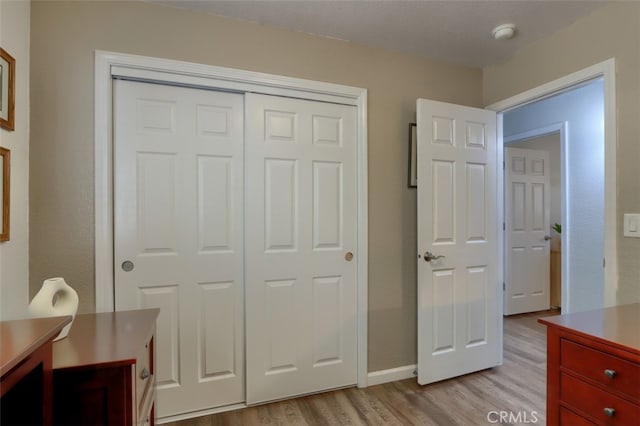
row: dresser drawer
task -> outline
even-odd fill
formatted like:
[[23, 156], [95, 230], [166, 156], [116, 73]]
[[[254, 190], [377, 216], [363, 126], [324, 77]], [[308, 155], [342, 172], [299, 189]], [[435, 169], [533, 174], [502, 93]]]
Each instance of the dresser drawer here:
[[560, 411], [560, 426], [596, 426], [596, 424], [589, 421], [581, 417], [569, 410], [561, 406]]
[[[600, 423], [607, 425], [636, 425], [640, 424], [640, 406], [629, 402], [591, 385], [565, 373], [560, 373], [560, 401], [565, 404], [578, 410], [592, 417]], [[614, 410], [610, 417], [605, 413], [606, 409], [610, 409]]]
[[611, 388], [625, 393], [639, 401], [640, 399], [640, 365], [628, 361], [595, 349], [562, 338], [560, 352], [560, 361], [561, 367], [571, 370], [581, 375], [594, 380]]

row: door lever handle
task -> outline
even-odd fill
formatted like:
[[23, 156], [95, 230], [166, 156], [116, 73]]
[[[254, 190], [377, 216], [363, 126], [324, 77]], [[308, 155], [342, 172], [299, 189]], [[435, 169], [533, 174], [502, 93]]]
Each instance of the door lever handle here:
[[445, 258], [445, 256], [443, 255], [435, 255], [428, 251], [427, 250], [424, 254], [424, 260], [427, 262], [443, 258]]
[[551, 240], [551, 237], [547, 235], [545, 235], [544, 240], [546, 241]]

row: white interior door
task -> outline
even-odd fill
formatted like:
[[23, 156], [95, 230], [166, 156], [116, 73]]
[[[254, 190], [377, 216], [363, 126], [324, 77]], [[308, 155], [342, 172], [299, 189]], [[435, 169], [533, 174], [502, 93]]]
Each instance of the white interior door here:
[[547, 151], [516, 148], [505, 148], [505, 274], [504, 309], [506, 315], [537, 311], [549, 309], [550, 301], [550, 178], [549, 155]]
[[117, 80], [114, 84], [114, 171], [115, 301], [117, 310], [154, 307], [161, 308], [157, 325], [157, 415], [161, 417], [216, 406], [238, 403], [244, 401], [243, 283], [243, 95]]
[[502, 348], [499, 305], [501, 290], [497, 272], [498, 262], [496, 113], [491, 111], [420, 99], [417, 104], [418, 152], [418, 341], [418, 383], [426, 384], [498, 365], [501, 361]]
[[246, 196], [247, 268], [246, 273], [247, 403], [251, 404], [356, 384], [356, 261], [353, 257], [356, 246], [356, 107], [252, 94], [246, 94]]

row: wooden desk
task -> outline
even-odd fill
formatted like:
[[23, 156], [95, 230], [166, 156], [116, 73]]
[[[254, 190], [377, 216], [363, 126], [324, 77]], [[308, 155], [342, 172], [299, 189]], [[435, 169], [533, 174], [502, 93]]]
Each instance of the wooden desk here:
[[53, 344], [54, 425], [111, 425], [126, 426], [155, 424], [155, 366], [154, 339], [158, 309], [141, 310], [78, 315], [67, 337]]
[[548, 426], [561, 425], [640, 425], [640, 303], [541, 319], [540, 323], [547, 325], [547, 422]]
[[0, 423], [4, 425], [25, 424], [32, 424], [52, 425], [52, 341], [67, 323], [71, 322], [71, 316], [63, 317], [41, 318], [0, 322], [0, 371], [1, 375], [0, 388]]

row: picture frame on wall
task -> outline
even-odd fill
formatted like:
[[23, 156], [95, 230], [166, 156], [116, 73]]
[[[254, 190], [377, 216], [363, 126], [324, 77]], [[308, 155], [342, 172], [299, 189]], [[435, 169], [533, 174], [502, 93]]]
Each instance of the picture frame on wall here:
[[0, 127], [8, 130], [13, 131], [15, 127], [15, 59], [7, 52], [0, 47]]
[[2, 198], [1, 201], [2, 207], [0, 213], [0, 242], [8, 241], [10, 236], [10, 166], [10, 150], [0, 147], [0, 193]]
[[409, 123], [409, 157], [408, 180], [408, 188], [417, 188], [417, 128], [416, 123]]

